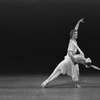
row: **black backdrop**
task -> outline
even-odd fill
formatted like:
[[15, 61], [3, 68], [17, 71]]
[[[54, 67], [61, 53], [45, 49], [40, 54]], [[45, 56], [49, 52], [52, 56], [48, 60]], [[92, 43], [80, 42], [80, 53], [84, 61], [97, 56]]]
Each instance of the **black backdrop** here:
[[[81, 23], [79, 30], [78, 44], [87, 57], [89, 56], [92, 60], [94, 65], [96, 65], [100, 67], [99, 61], [100, 49], [100, 40], [99, 38], [100, 34], [99, 29], [100, 31], [100, 1], [98, 0], [0, 0], [0, 73], [3, 74], [24, 74], [51, 73], [60, 61], [62, 61], [67, 52], [67, 48], [69, 39], [69, 33], [71, 29], [73, 29], [79, 19], [84, 17], [85, 23]], [[97, 71], [92, 69], [86, 69], [84, 66], [80, 65], [80, 71], [83, 73], [100, 73]]]

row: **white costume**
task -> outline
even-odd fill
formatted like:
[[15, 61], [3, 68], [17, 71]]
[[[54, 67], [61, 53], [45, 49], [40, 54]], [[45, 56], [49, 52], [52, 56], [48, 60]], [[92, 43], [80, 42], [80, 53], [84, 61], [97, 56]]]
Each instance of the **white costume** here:
[[[65, 56], [63, 61], [58, 64], [57, 68], [60, 69], [61, 69], [61, 73], [64, 74], [68, 74], [66, 75], [71, 76], [73, 81], [78, 81], [79, 70], [79, 66], [77, 63], [75, 66], [71, 59], [69, 55], [68, 56], [68, 52], [67, 55]], [[68, 47], [68, 51], [69, 51], [69, 50], [73, 52], [73, 54], [76, 54], [77, 50], [76, 46], [73, 44], [73, 42], [77, 44], [77, 42], [71, 39], [70, 39]]]

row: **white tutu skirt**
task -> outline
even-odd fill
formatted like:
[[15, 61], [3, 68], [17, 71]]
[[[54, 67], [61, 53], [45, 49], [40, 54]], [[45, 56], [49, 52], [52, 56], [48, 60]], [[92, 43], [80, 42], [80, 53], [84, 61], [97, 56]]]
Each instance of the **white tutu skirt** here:
[[65, 59], [58, 64], [57, 68], [60, 69], [62, 74], [67, 74], [67, 75], [72, 77], [73, 81], [78, 81], [79, 69], [79, 65], [77, 63], [75, 66], [68, 54], [67, 55], [66, 57], [65, 55]]

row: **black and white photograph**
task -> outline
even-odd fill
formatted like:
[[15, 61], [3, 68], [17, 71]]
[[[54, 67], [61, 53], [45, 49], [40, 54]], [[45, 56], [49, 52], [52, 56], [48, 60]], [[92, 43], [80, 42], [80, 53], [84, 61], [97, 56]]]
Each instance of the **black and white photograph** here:
[[0, 0], [0, 100], [59, 100], [99, 100], [100, 98], [100, 39], [100, 0]]

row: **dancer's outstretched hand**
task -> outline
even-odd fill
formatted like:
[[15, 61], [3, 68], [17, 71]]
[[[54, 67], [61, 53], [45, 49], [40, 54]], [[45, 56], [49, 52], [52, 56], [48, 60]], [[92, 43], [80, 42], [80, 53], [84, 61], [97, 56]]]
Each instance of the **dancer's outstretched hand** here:
[[83, 18], [78, 21], [80, 22], [84, 22], [84, 18]]
[[100, 68], [96, 66], [92, 65], [90, 66], [95, 69], [100, 70]]

